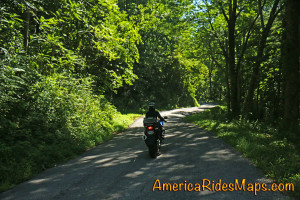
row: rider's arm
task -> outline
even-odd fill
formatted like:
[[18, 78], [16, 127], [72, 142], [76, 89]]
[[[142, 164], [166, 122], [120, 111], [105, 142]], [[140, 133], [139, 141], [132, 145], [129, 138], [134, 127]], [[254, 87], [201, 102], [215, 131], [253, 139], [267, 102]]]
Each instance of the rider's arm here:
[[165, 119], [161, 116], [159, 112], [157, 112], [157, 114], [158, 118], [162, 121], [165, 121]]

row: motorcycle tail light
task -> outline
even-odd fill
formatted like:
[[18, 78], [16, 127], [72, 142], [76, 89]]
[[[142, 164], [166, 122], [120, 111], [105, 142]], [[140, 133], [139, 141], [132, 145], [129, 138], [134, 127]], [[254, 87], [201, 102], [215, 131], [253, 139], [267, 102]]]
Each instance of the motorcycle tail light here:
[[148, 126], [147, 129], [149, 130], [153, 130], [153, 126]]

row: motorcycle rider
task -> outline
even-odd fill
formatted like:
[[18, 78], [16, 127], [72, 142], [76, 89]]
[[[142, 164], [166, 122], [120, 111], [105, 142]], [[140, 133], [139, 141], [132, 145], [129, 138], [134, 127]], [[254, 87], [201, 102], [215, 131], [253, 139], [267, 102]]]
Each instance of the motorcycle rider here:
[[[159, 118], [162, 121], [166, 122], [166, 120], [161, 116], [159, 112], [155, 110], [155, 104], [154, 102], [150, 102], [149, 105], [149, 109], [147, 113], [146, 114], [146, 118], [153, 117], [155, 119]], [[163, 130], [164, 132], [164, 130], [161, 124], [159, 122], [155, 125], [157, 125], [160, 131], [160, 138], [163, 139], [164, 139]]]

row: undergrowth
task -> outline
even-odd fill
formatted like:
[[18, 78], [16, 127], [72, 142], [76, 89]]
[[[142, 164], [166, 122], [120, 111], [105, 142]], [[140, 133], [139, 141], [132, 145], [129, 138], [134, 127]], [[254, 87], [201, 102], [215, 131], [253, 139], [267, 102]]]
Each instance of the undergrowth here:
[[1, 74], [0, 79], [0, 168], [0, 192], [8, 189], [19, 183], [29, 179], [44, 170], [75, 157], [81, 153], [113, 137], [113, 133], [122, 131], [128, 127], [139, 114], [122, 114], [110, 103], [106, 100], [104, 96], [95, 95], [92, 90], [92, 80], [89, 78], [76, 78], [63, 74], [55, 74], [39, 78], [37, 82], [30, 82], [28, 77], [33, 75], [24, 70], [20, 72], [8, 67], [0, 69]]
[[211, 132], [236, 149], [249, 159], [259, 168], [263, 170], [266, 176], [278, 183], [294, 183], [294, 192], [289, 193], [293, 196], [300, 199], [300, 157], [297, 151], [299, 146], [286, 138], [280, 137], [277, 128], [265, 124], [258, 121], [254, 122], [243, 120], [239, 120], [227, 121], [226, 114], [226, 107], [222, 106], [219, 106], [212, 109], [194, 115], [188, 116], [184, 119], [188, 122], [191, 122]]

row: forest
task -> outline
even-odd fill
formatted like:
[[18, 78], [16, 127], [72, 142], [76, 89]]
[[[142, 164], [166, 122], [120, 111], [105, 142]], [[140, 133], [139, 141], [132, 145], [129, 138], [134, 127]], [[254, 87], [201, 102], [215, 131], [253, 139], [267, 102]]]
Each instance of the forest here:
[[[264, 123], [273, 128], [277, 138], [290, 141], [299, 154], [299, 90], [300, 81], [299, 77], [299, 19], [300, 1], [295, 0], [107, 0], [1, 0], [0, 5], [0, 192], [43, 171], [75, 156], [113, 137], [114, 133], [125, 129], [134, 118], [144, 113], [149, 102], [155, 101], [159, 110], [183, 107], [199, 106], [201, 102], [213, 102], [224, 106], [224, 115], [229, 122], [236, 120], [248, 123]], [[295, 172], [300, 181], [299, 170]]]

